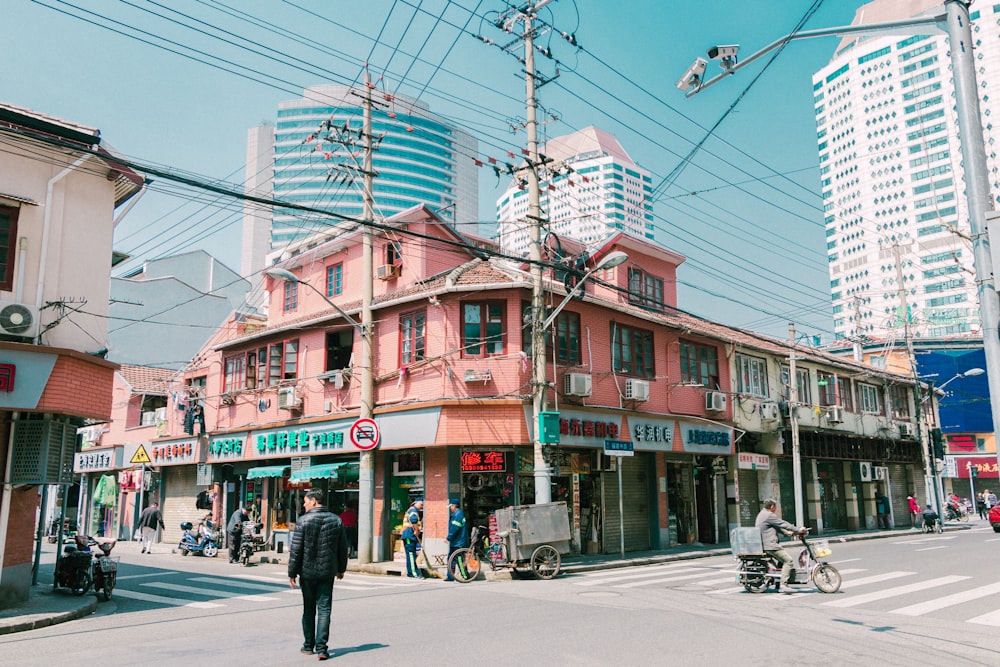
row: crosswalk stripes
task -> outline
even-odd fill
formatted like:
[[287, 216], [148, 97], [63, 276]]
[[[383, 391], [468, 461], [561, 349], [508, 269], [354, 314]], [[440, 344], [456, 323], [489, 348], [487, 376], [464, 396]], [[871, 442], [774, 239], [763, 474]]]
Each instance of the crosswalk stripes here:
[[936, 599], [890, 611], [889, 613], [910, 616], [916, 616], [973, 600], [992, 595], [1000, 592], [1000, 583], [994, 583], [989, 585], [949, 595]]
[[198, 601], [192, 601], [187, 599], [156, 595], [124, 589], [120, 587], [116, 587], [113, 594], [116, 598], [124, 598], [173, 606], [181, 606], [205, 609], [225, 606], [216, 602]]
[[944, 577], [940, 577], [893, 588], [886, 589], [856, 596], [847, 597], [823, 603], [826, 606], [844, 608], [857, 606], [871, 602], [947, 585], [968, 579], [970, 577], [959, 575], [950, 575]]

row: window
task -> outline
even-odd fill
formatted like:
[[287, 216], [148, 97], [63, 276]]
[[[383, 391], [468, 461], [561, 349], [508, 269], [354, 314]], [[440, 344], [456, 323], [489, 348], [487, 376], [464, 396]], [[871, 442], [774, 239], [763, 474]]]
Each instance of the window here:
[[890, 395], [892, 402], [892, 410], [893, 418], [901, 420], [908, 420], [910, 416], [910, 391], [908, 387], [896, 385], [892, 387], [890, 391]]
[[225, 370], [224, 374], [223, 393], [227, 393], [237, 391], [244, 389], [246, 385], [245, 364], [246, 358], [244, 354], [227, 357], [224, 362], [224, 366]]
[[663, 310], [663, 280], [635, 268], [630, 268], [628, 276], [629, 282], [629, 303], [659, 310]]
[[188, 379], [187, 388], [188, 396], [192, 401], [197, 402], [203, 401], [206, 395], [207, 381], [207, 376], [200, 376]]
[[[797, 402], [801, 405], [812, 405], [810, 374], [808, 369], [800, 368], [796, 368], [796, 376]], [[789, 378], [790, 368], [784, 365], [781, 368], [782, 397], [790, 401], [790, 382]]]
[[326, 278], [326, 296], [331, 297], [341, 295], [343, 291], [343, 264], [339, 263], [332, 266], [327, 267]]
[[819, 405], [824, 407], [837, 405], [837, 377], [832, 374], [820, 371], [817, 371], [818, 401]]
[[401, 366], [425, 359], [426, 310], [400, 314], [400, 360]]
[[19, 208], [4, 205], [0, 205], [0, 290], [13, 290], [14, 264], [16, 253], [17, 225], [19, 212]]
[[854, 400], [853, 383], [851, 379], [837, 377], [837, 382], [838, 396], [841, 406], [847, 411], [854, 412]]
[[566, 312], [560, 312], [552, 326], [555, 339], [554, 357], [559, 363], [574, 365], [578, 365], [581, 359], [580, 317], [578, 313]]
[[391, 241], [385, 245], [384, 252], [385, 264], [391, 265], [395, 266], [401, 264], [402, 257], [401, 254], [401, 241]]
[[857, 383], [858, 395], [861, 412], [865, 413], [882, 414], [882, 406], [879, 395], [879, 388], [874, 385], [863, 383]]
[[282, 379], [295, 379], [297, 376], [297, 358], [298, 340], [284, 342], [283, 369]]
[[736, 354], [736, 365], [738, 385], [737, 389], [738, 393], [766, 398], [769, 396], [767, 378], [767, 367], [765, 359], [739, 354]]
[[612, 367], [615, 372], [642, 377], [654, 378], [653, 343], [653, 332], [636, 329], [612, 322], [611, 327]]
[[351, 359], [353, 352], [353, 338], [355, 329], [352, 327], [345, 329], [327, 332], [326, 337], [326, 358], [325, 371], [331, 371], [344, 369], [351, 367]]
[[463, 323], [462, 357], [485, 357], [503, 354], [504, 346], [505, 319], [504, 315], [505, 303], [501, 302], [462, 303]]
[[680, 346], [681, 382], [688, 384], [699, 384], [714, 389], [719, 389], [718, 359], [717, 348], [682, 340]]
[[297, 309], [297, 294], [298, 282], [284, 282], [283, 312], [290, 312]]

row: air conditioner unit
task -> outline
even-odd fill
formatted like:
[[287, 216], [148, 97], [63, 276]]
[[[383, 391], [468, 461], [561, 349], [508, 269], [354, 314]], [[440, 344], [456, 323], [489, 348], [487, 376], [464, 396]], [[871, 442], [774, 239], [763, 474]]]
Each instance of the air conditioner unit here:
[[649, 382], [645, 380], [633, 379], [627, 379], [625, 385], [625, 400], [640, 401], [648, 401], [649, 397]]
[[725, 393], [713, 391], [705, 393], [705, 409], [708, 411], [721, 412], [726, 410], [728, 397]]
[[832, 406], [828, 408], [827, 415], [827, 419], [828, 423], [843, 423], [844, 420], [843, 409], [841, 406]]
[[898, 423], [900, 438], [911, 438], [913, 435], [913, 426], [909, 423]]
[[760, 411], [761, 419], [765, 421], [774, 421], [778, 419], [780, 415], [779, 406], [775, 403], [764, 403], [760, 405]]
[[0, 335], [18, 336], [28, 338], [36, 337], [39, 328], [39, 312], [33, 305], [17, 303], [0, 304]]
[[872, 464], [869, 462], [860, 462], [859, 465], [859, 480], [863, 482], [871, 482], [873, 478]]
[[590, 374], [578, 373], [566, 373], [564, 376], [564, 394], [568, 396], [589, 397], [592, 393], [592, 377]]
[[165, 422], [167, 419], [167, 407], [156, 408], [155, 413], [155, 422]]
[[301, 404], [301, 397], [298, 395], [296, 387], [282, 387], [278, 389], [278, 408], [281, 409], [291, 410], [300, 408]]
[[377, 279], [388, 280], [398, 278], [401, 266], [397, 264], [385, 264], [377, 267], [376, 272]]

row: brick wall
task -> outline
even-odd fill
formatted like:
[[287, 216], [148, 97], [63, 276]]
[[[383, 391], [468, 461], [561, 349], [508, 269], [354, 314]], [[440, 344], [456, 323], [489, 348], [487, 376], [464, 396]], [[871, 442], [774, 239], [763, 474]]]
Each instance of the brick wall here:
[[66, 354], [60, 354], [56, 362], [37, 406], [37, 411], [100, 419], [108, 419], [111, 414], [111, 405], [115, 365], [93, 358], [93, 361]]

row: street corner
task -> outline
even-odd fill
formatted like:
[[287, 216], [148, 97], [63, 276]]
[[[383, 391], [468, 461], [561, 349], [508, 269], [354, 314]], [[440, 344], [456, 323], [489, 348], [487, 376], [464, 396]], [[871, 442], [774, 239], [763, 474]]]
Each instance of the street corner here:
[[71, 621], [91, 615], [96, 611], [98, 603], [95, 595], [74, 596], [68, 593], [53, 590], [46, 585], [36, 585], [30, 589], [29, 599], [19, 605], [6, 609], [0, 610], [0, 635], [8, 634], [36, 629]]

